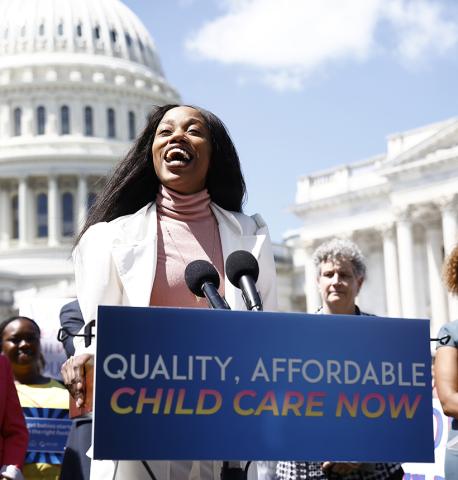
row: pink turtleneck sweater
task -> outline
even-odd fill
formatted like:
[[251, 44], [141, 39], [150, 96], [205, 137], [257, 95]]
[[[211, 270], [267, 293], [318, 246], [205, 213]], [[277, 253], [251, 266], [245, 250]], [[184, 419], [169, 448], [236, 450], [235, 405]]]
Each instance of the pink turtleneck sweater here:
[[191, 195], [180, 194], [161, 185], [156, 198], [157, 216], [157, 261], [155, 277], [150, 299], [150, 305], [159, 306], [190, 307], [207, 308], [206, 298], [197, 297], [188, 290], [184, 278], [184, 272], [187, 265], [194, 260], [202, 259], [211, 262], [216, 268], [220, 277], [220, 284], [219, 293], [224, 296], [224, 263], [217, 221], [210, 208], [210, 198], [206, 189]]

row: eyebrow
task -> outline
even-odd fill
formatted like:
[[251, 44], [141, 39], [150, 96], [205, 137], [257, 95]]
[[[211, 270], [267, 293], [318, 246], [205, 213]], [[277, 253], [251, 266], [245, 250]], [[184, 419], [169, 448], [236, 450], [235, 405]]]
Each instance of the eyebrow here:
[[[188, 119], [188, 121], [184, 124], [187, 126], [194, 123], [198, 123], [205, 126], [206, 125], [204, 121], [196, 117], [192, 117]], [[173, 120], [161, 120], [159, 124], [158, 123], [158, 127], [163, 124], [172, 125], [174, 125], [176, 122]]]

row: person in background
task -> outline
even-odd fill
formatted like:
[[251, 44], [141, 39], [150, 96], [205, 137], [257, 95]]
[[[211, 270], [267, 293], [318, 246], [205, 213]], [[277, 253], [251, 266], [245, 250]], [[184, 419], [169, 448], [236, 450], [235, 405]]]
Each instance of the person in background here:
[[[231, 285], [224, 273], [224, 261], [234, 250], [247, 250], [257, 258], [260, 272], [257, 285], [266, 310], [275, 310], [277, 306], [274, 258], [267, 227], [260, 215], [247, 216], [241, 212], [246, 190], [237, 152], [223, 123], [212, 113], [201, 108], [182, 105], [166, 105], [153, 108], [144, 129], [125, 158], [119, 164], [96, 201], [74, 249], [74, 261], [77, 295], [86, 324], [97, 317], [97, 305], [161, 306], [207, 308], [206, 301], [190, 292], [184, 280], [185, 267], [192, 261], [202, 259], [214, 265], [220, 277], [219, 293], [224, 296], [232, 309], [247, 310], [240, 291]], [[91, 465], [91, 479], [149, 479], [153, 476], [159, 480], [185, 480], [198, 477], [202, 480], [218, 480], [221, 463], [204, 461], [142, 462], [125, 462], [93, 461]], [[69, 359], [62, 368], [63, 379], [80, 405], [85, 404], [84, 364], [92, 360], [94, 343], [91, 350], [76, 346], [76, 356]]]
[[6, 357], [0, 354], [0, 479], [22, 480], [23, 478], [21, 471], [24, 463], [28, 442], [28, 433], [14, 383], [11, 367]]
[[[61, 480], [89, 480], [90, 476], [90, 458], [86, 455], [91, 445], [92, 423], [92, 416], [88, 414], [80, 416], [74, 418], [67, 442], [62, 463]], [[84, 325], [84, 322], [78, 301], [75, 300], [65, 304], [61, 309], [60, 314], [60, 321], [62, 329], [64, 329], [63, 335], [59, 337], [63, 345], [68, 358], [72, 356], [75, 352], [73, 341], [73, 335], [78, 333]]]
[[62, 343], [65, 351], [68, 358], [76, 353], [73, 341], [73, 335], [78, 334], [81, 329], [84, 325], [84, 322], [78, 300], [74, 300], [67, 303], [62, 306], [59, 316], [61, 326], [63, 330], [63, 334], [59, 337]]
[[[443, 326], [440, 330], [438, 336], [439, 340], [436, 347], [437, 348], [434, 363], [434, 376], [436, 391], [444, 412], [448, 416], [453, 418], [449, 432], [445, 456], [445, 463], [444, 467], [446, 480], [458, 480], [458, 319]], [[449, 292], [454, 295], [458, 295], [458, 244], [452, 251], [444, 264], [443, 275], [444, 283]]]
[[[355, 302], [366, 275], [366, 269], [365, 260], [358, 246], [349, 240], [333, 239], [318, 247], [314, 253], [313, 258], [317, 273], [317, 283], [322, 302], [322, 304], [317, 313], [337, 315], [371, 315], [360, 311]], [[324, 461], [326, 462], [300, 462], [282, 461], [277, 463], [276, 476], [281, 480], [323, 480], [329, 478], [341, 478], [347, 480], [402, 480], [404, 473], [401, 465], [396, 463], [379, 463], [371, 464], [365, 463]]]
[[[65, 387], [57, 380], [47, 377], [42, 374], [44, 367], [44, 358], [41, 351], [40, 338], [41, 334], [39, 326], [33, 319], [22, 316], [14, 316], [0, 324], [0, 334], [1, 350], [10, 362], [16, 383], [16, 387], [21, 407], [26, 411], [26, 418], [28, 412], [32, 415], [34, 410], [51, 408], [68, 410], [69, 397]], [[26, 457], [23, 473], [26, 480], [58, 480], [60, 473], [63, 454], [28, 451]]]

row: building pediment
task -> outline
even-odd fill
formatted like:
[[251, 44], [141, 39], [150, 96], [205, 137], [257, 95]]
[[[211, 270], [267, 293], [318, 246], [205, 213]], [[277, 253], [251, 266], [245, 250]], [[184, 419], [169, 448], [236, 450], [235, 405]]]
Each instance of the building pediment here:
[[384, 168], [408, 167], [409, 164], [416, 165], [418, 161], [424, 159], [435, 152], [449, 149], [458, 145], [458, 118], [453, 118], [446, 121], [431, 125], [423, 128], [392, 135], [388, 137], [388, 147], [387, 155], [381, 166]]

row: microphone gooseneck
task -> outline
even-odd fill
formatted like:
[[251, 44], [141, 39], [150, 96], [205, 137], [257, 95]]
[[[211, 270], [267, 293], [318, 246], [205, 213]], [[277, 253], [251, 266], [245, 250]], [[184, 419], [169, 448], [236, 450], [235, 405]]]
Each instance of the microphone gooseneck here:
[[215, 267], [207, 261], [203, 260], [195, 260], [186, 266], [185, 273], [185, 282], [191, 292], [200, 297], [205, 297], [210, 307], [216, 309], [230, 309], [225, 299], [220, 296], [218, 290], [220, 283], [219, 275]]
[[225, 271], [230, 282], [236, 287], [241, 289], [243, 299], [248, 310], [260, 311], [263, 309], [261, 298], [256, 288], [256, 284], [259, 274], [259, 266], [255, 257], [249, 252], [243, 250], [239, 250], [231, 253], [226, 260]]

